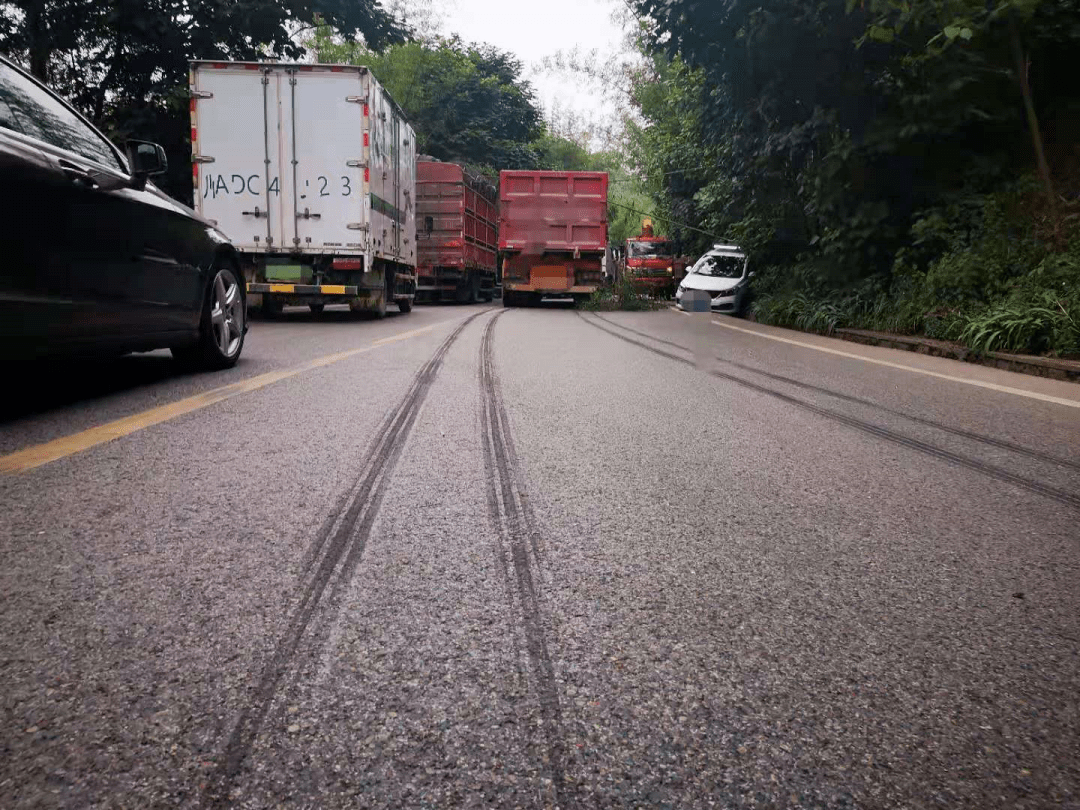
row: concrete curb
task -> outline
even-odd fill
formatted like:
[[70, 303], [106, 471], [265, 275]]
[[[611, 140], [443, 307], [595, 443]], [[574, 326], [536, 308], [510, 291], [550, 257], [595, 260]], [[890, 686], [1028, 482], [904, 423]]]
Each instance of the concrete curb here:
[[835, 329], [834, 335], [842, 339], [864, 344], [900, 349], [927, 355], [942, 357], [994, 367], [1015, 372], [1073, 382], [1080, 382], [1080, 362], [1071, 360], [994, 352], [981, 354], [959, 344], [922, 337], [903, 336], [857, 329]]

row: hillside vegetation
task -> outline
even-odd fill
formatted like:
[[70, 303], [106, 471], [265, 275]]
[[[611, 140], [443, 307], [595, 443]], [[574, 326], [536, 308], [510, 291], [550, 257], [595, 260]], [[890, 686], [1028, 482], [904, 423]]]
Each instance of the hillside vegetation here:
[[[713, 236], [737, 240], [750, 251], [756, 266], [753, 313], [761, 321], [827, 332], [842, 325], [953, 339], [983, 351], [998, 349], [1066, 355], [1080, 352], [1080, 84], [1075, 81], [1080, 28], [1078, 0], [1010, 0], [989, 4], [967, 0], [931, 0], [914, 4], [889, 0], [766, 0], [702, 3], [695, 0], [636, 0], [649, 67], [636, 95], [643, 122], [636, 134], [636, 154], [661, 213]], [[701, 250], [710, 237], [688, 229], [681, 236]]]

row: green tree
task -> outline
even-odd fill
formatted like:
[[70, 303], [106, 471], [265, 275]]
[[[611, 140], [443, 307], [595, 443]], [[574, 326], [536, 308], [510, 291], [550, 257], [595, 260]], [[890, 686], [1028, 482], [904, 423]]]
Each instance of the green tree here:
[[[1074, 14], [1080, 12], [1080, 7], [1069, 3], [1045, 4], [1037, 0], [998, 0], [990, 4], [973, 0], [938, 0], [913, 4], [896, 0], [869, 0], [863, 4], [872, 16], [860, 42], [875, 41], [898, 44], [905, 64], [915, 66], [945, 62], [964, 65], [971, 70], [1004, 73], [1009, 62], [1022, 102], [1038, 170], [1053, 223], [1055, 241], [1060, 242], [1061, 223], [1057, 196], [1046, 155], [1044, 141], [1029, 79], [1031, 54], [1024, 40], [1039, 34], [1032, 30], [1039, 22], [1045, 26], [1047, 19], [1035, 16], [1041, 6], [1065, 6]], [[848, 0], [848, 11], [854, 10], [856, 0]]]
[[464, 43], [457, 38], [427, 42], [404, 42], [377, 52], [333, 30], [329, 25], [318, 28], [306, 43], [318, 61], [366, 65], [404, 110], [417, 134], [419, 151], [443, 160], [456, 161], [484, 170], [533, 167], [539, 159], [534, 143], [542, 134], [542, 119], [530, 85], [521, 77], [522, 65], [515, 57], [492, 47]]

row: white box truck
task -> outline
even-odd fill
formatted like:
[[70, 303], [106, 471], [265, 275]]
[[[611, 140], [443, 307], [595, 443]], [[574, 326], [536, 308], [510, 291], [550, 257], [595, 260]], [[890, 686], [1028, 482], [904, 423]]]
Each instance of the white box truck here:
[[416, 138], [400, 109], [365, 66], [193, 61], [190, 67], [192, 161], [196, 210], [229, 235], [242, 259], [250, 306], [272, 316], [285, 305], [307, 305], [317, 312], [329, 303], [348, 303], [352, 309], [384, 315], [388, 303], [396, 303], [403, 313], [411, 310], [416, 288], [415, 194]]

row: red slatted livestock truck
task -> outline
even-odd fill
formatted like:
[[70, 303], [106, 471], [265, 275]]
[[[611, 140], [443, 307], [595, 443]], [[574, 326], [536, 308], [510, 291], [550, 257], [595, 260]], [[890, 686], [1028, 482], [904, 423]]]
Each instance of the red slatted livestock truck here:
[[530, 171], [502, 171], [500, 176], [499, 244], [502, 266], [503, 306], [532, 305], [547, 297], [572, 297], [576, 300], [587, 299], [604, 281], [603, 261], [607, 247], [607, 204], [608, 174], [599, 172]]
[[489, 180], [458, 165], [421, 155], [417, 161], [417, 300], [472, 303], [479, 299], [490, 301], [493, 297], [497, 263], [496, 233], [498, 202], [497, 189]]
[[279, 313], [283, 305], [306, 305], [316, 312], [329, 303], [348, 303], [351, 309], [383, 315], [389, 302], [408, 313], [415, 295], [415, 135], [398, 106], [364, 66], [194, 61], [190, 70], [192, 145], [196, 211], [215, 222], [230, 237], [241, 256], [250, 305], [268, 314]]

